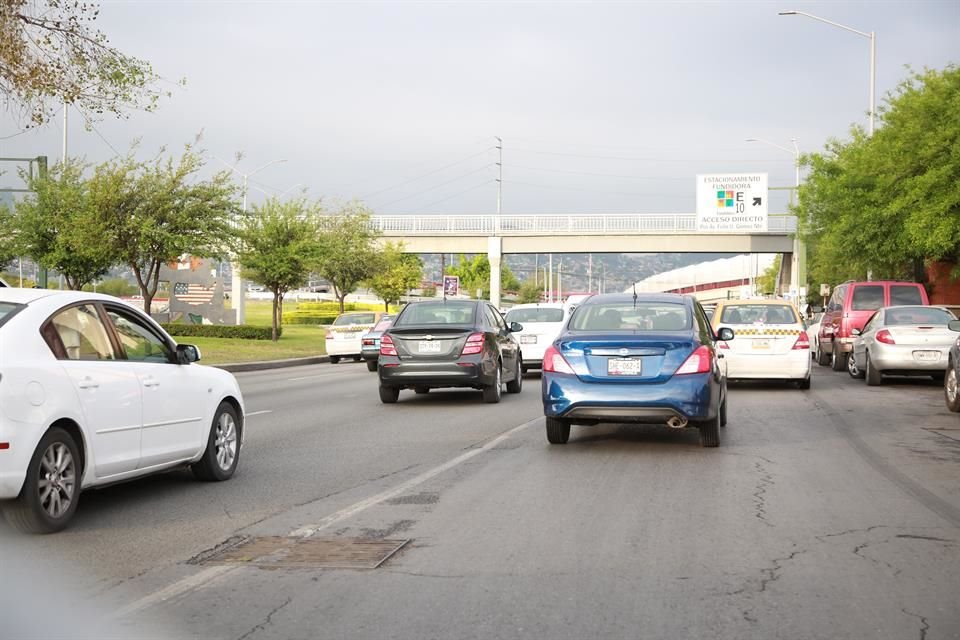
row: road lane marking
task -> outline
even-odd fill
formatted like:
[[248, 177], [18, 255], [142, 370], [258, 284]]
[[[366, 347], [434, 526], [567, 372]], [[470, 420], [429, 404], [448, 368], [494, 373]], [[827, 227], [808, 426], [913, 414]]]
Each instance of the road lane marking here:
[[246, 417], [256, 416], [259, 415], [268, 414], [273, 412], [273, 410], [262, 410], [260, 411], [251, 412], [243, 414]]
[[[542, 416], [510, 429], [478, 448], [472, 449], [399, 485], [342, 509], [324, 518], [318, 523], [298, 528], [289, 533], [289, 537], [308, 537], [339, 522], [403, 493], [495, 447], [518, 432], [542, 421]], [[222, 565], [207, 568], [120, 608], [113, 614], [114, 619], [124, 617], [170, 600], [202, 587], [230, 573], [239, 570], [243, 566], [231, 565]]]

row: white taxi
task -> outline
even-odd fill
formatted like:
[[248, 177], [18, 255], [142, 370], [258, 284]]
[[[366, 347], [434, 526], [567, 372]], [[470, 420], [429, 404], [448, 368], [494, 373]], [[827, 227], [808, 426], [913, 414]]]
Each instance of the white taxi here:
[[535, 303], [516, 305], [507, 311], [505, 318], [508, 326], [514, 322], [520, 323], [524, 328], [516, 337], [521, 346], [523, 358], [521, 365], [521, 371], [525, 373], [529, 368], [541, 368], [544, 354], [546, 350], [559, 334], [569, 313], [562, 303]]
[[811, 372], [810, 343], [803, 323], [796, 309], [790, 303], [780, 300], [733, 300], [719, 302], [712, 318], [714, 330], [724, 327], [732, 328], [737, 339], [729, 342], [720, 342], [719, 346], [729, 379], [768, 379], [794, 381], [802, 389], [809, 389]]
[[362, 336], [372, 330], [384, 313], [371, 311], [362, 311], [358, 312], [350, 312], [339, 315], [330, 327], [326, 334], [326, 351], [331, 363], [336, 364], [343, 358], [351, 358], [359, 362], [362, 357]]

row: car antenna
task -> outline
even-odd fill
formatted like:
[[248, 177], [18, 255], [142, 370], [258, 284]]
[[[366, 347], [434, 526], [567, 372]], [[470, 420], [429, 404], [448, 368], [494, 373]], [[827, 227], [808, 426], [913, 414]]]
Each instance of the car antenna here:
[[636, 309], [638, 296], [637, 295], [636, 288], [636, 284], [634, 281], [633, 286], [633, 301], [634, 309]]

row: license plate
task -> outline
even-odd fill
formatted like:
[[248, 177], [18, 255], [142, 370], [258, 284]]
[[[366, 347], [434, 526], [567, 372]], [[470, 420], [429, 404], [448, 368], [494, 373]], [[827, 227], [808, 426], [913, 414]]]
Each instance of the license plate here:
[[926, 350], [922, 351], [914, 351], [913, 355], [916, 361], [936, 361], [940, 360], [941, 356], [941, 352], [937, 351], [929, 351]]
[[440, 342], [428, 341], [418, 341], [418, 353], [440, 353], [442, 349], [442, 345]]
[[520, 344], [537, 344], [537, 335], [520, 335]]
[[608, 361], [608, 375], [614, 376], [615, 375], [627, 376], [640, 375], [642, 368], [642, 361], [637, 358], [610, 358]]
[[770, 341], [765, 339], [761, 340], [756, 339], [752, 341], [752, 348], [755, 349], [768, 350], [770, 347]]

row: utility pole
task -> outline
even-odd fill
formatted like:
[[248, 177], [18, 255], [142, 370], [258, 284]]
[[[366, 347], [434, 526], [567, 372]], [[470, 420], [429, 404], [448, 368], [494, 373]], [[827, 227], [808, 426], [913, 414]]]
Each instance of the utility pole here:
[[588, 256], [588, 283], [587, 292], [592, 292], [592, 252]]
[[62, 149], [62, 162], [66, 165], [68, 150], [68, 103], [64, 102], [63, 109], [63, 126]]
[[552, 256], [552, 252], [549, 255], [549, 287], [548, 302], [553, 302], [553, 275]]
[[557, 299], [560, 303], [563, 300], [562, 295], [562, 259], [561, 259], [558, 266], [558, 286]]
[[498, 185], [497, 198], [497, 208], [496, 212], [499, 218], [501, 213], [502, 199], [502, 140], [499, 136], [495, 136], [497, 141], [496, 149], [498, 150], [498, 162], [496, 163], [498, 168], [498, 177], [497, 181]]

